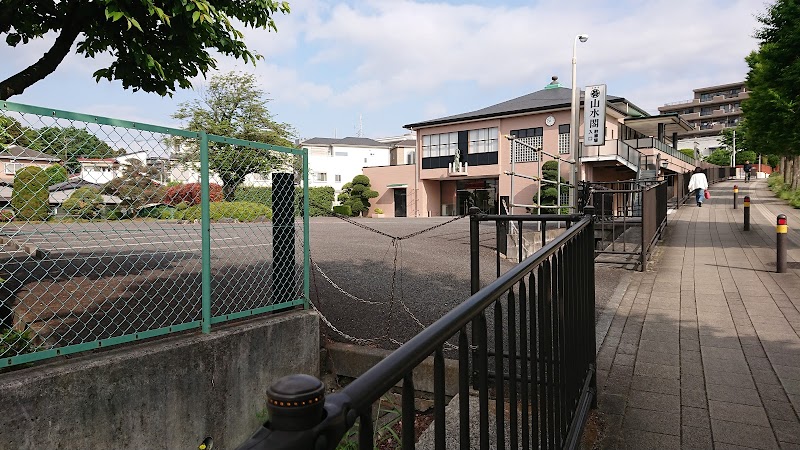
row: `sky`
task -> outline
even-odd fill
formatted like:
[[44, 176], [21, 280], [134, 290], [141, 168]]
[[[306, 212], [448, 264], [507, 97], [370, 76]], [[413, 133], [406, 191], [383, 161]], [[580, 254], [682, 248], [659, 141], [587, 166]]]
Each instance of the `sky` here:
[[[241, 27], [248, 47], [265, 58], [254, 65], [217, 55], [219, 72], [237, 70], [255, 74], [270, 101], [267, 105], [278, 121], [289, 123], [297, 130], [297, 138], [358, 136], [374, 138], [402, 135], [406, 124], [472, 111], [539, 90], [555, 75], [565, 87], [570, 87], [573, 44], [576, 34], [589, 34], [589, 40], [577, 46], [577, 85], [607, 84], [609, 95], [622, 96], [654, 115], [664, 103], [690, 99], [694, 88], [743, 81], [748, 70], [743, 58], [758, 47], [753, 35], [758, 26], [756, 18], [767, 6], [760, 0], [551, 0], [533, 1], [511, 0], [489, 2], [446, 0], [289, 0], [291, 14], [275, 16], [278, 33]], [[179, 128], [181, 123], [171, 117], [181, 102], [192, 100], [206, 81], [202, 76], [193, 80], [194, 89], [179, 90], [172, 98], [122, 89], [121, 82], [95, 81], [91, 74], [111, 60], [107, 54], [91, 59], [71, 53], [51, 75], [8, 100], [13, 102]], [[6, 79], [37, 60], [51, 46], [54, 35], [14, 48], [0, 42], [0, 78]]]

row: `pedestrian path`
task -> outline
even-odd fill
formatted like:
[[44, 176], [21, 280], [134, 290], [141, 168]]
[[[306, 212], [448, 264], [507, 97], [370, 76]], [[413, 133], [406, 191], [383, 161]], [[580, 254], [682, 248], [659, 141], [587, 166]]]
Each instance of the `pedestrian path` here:
[[[700, 209], [691, 202], [669, 216], [665, 239], [658, 246], [655, 259], [647, 272], [633, 274], [631, 283], [622, 298], [598, 354], [599, 417], [604, 425], [599, 448], [684, 449], [800, 448], [800, 284], [800, 213], [768, 191], [764, 179], [749, 183], [724, 181], [711, 187], [712, 198]], [[789, 217], [788, 273], [775, 274], [775, 217], [781, 212]], [[751, 231], [742, 232], [743, 212], [741, 201], [746, 194], [751, 195]], [[738, 209], [733, 209], [733, 184], [740, 185]]]

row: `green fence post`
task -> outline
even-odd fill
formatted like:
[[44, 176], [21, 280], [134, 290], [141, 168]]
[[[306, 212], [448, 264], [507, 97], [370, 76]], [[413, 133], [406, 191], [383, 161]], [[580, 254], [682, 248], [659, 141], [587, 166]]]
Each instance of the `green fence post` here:
[[202, 268], [202, 333], [210, 333], [211, 317], [211, 259], [210, 236], [210, 201], [209, 178], [209, 162], [208, 137], [206, 132], [200, 132], [201, 188], [201, 240]]
[[303, 212], [304, 234], [303, 238], [304, 260], [304, 278], [303, 282], [304, 294], [304, 309], [308, 309], [310, 300], [310, 242], [309, 219], [309, 201], [308, 162], [308, 155], [309, 153], [307, 148], [302, 148], [303, 163], [302, 167], [303, 173]]

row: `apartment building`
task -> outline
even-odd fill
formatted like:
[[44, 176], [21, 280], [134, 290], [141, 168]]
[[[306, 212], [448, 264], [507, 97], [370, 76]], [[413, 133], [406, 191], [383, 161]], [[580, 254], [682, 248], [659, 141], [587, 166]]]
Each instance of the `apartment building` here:
[[359, 137], [333, 138], [316, 137], [301, 142], [301, 146], [308, 149], [309, 155], [309, 187], [332, 186], [338, 194], [342, 189], [343, 185], [351, 181], [357, 175], [361, 175], [363, 167], [390, 165], [392, 144], [380, 142], [369, 138]]
[[750, 96], [743, 81], [694, 89], [694, 95], [692, 99], [668, 103], [658, 108], [660, 113], [678, 113], [680, 117], [691, 125], [692, 129], [685, 133], [679, 135], [678, 148], [696, 148], [702, 156], [706, 156], [721, 146], [720, 135], [725, 128], [735, 128], [741, 120], [742, 113], [741, 102]]

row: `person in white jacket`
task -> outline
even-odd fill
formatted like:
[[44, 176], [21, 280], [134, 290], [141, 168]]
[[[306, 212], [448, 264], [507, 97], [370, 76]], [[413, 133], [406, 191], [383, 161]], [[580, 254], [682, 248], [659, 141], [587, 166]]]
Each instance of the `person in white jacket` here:
[[690, 192], [694, 191], [695, 196], [698, 207], [702, 207], [702, 203], [704, 199], [704, 193], [708, 188], [708, 184], [706, 176], [703, 171], [700, 167], [696, 167], [693, 174], [690, 178], [688, 188]]

